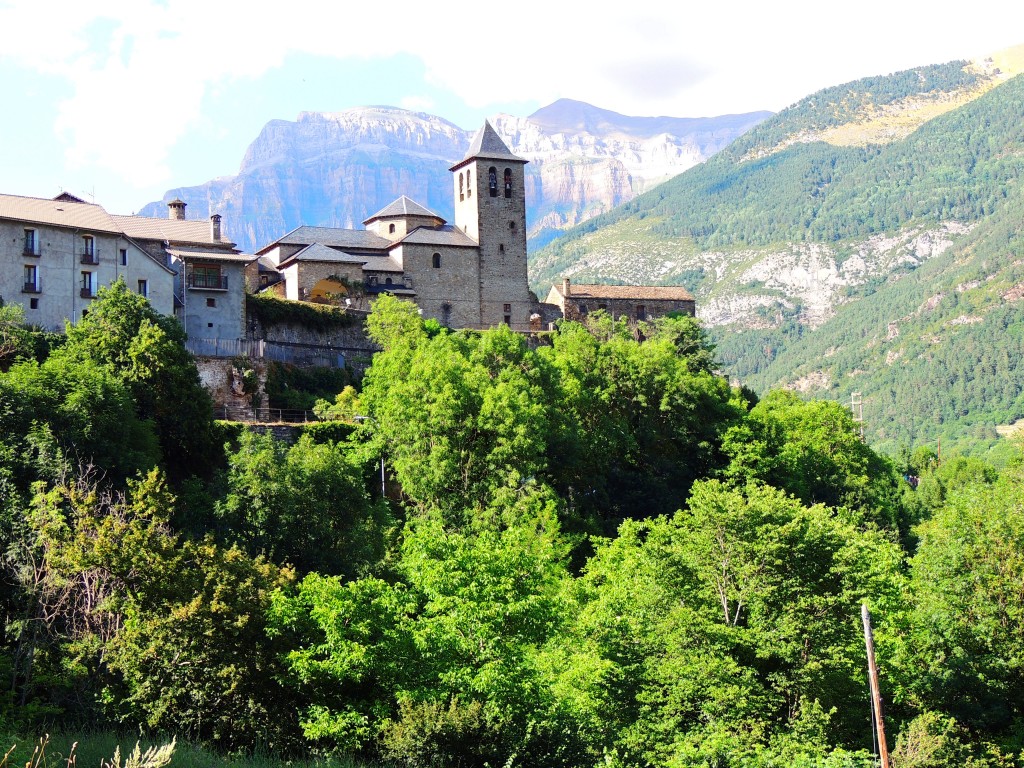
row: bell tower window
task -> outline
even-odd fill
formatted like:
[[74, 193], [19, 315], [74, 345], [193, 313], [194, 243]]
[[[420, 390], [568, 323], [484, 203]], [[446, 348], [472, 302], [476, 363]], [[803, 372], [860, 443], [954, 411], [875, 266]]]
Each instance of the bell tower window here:
[[467, 169], [466, 174], [466, 195], [468, 199], [472, 196], [472, 191], [471, 170]]
[[396, 226], [394, 223], [390, 223], [392, 224], [389, 224], [389, 234], [394, 234], [396, 230]]
[[432, 267], [435, 269], [439, 269], [441, 266], [441, 257], [440, 253], [435, 252], [432, 257]]
[[458, 182], [459, 186], [459, 200], [463, 202], [465, 198], [464, 193], [464, 178], [462, 173], [460, 173]]
[[490, 167], [488, 173], [488, 183], [489, 195], [492, 197], [497, 197], [498, 192], [497, 181], [497, 172], [495, 167]]
[[512, 198], [512, 171], [507, 167], [504, 171], [504, 194], [505, 198]]

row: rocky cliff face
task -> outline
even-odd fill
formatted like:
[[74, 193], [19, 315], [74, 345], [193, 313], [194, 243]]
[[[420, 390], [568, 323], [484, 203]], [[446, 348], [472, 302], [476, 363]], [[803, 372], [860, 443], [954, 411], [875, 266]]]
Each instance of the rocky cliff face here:
[[[215, 212], [223, 214], [226, 235], [250, 252], [301, 225], [354, 227], [404, 193], [449, 220], [453, 217], [450, 166], [464, 155], [473, 134], [439, 117], [387, 107], [362, 107], [335, 113], [301, 113], [296, 121], [271, 121], [248, 149], [237, 176], [215, 179], [200, 186], [170, 189], [163, 200], [179, 197], [187, 203], [188, 218], [204, 218]], [[562, 228], [581, 222], [631, 199], [642, 191], [693, 166], [769, 115], [765, 112], [705, 119], [632, 118], [564, 99], [524, 119], [502, 114], [491, 121], [513, 152], [529, 160], [526, 178], [530, 234], [537, 241], [547, 240]], [[151, 203], [142, 210], [141, 215], [166, 216], [164, 203]]]

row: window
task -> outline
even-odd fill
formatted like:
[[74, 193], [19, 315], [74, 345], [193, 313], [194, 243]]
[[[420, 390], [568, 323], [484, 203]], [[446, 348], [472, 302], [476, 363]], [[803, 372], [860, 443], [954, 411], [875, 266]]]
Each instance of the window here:
[[636, 320], [643, 320], [646, 318], [645, 305], [637, 305], [636, 310]]
[[34, 293], [39, 292], [38, 273], [38, 268], [34, 265], [25, 265], [24, 270], [24, 292]]
[[387, 277], [385, 280], [385, 285], [389, 286], [393, 285], [393, 281], [391, 277]]
[[389, 223], [389, 234], [391, 234], [395, 233], [396, 227], [395, 223], [391, 223], [390, 225]]
[[463, 175], [461, 172], [459, 175], [459, 200], [462, 201], [465, 199], [464, 194], [464, 182]]
[[38, 243], [36, 230], [32, 229], [24, 229], [24, 255], [38, 255]]
[[509, 221], [509, 222], [508, 226], [510, 231], [513, 232], [516, 230], [516, 225], [515, 221]]
[[95, 250], [95, 239], [91, 236], [87, 235], [82, 237], [82, 250], [81, 263], [86, 264], [96, 264], [97, 262]]
[[80, 294], [82, 298], [92, 298], [94, 295], [94, 273], [87, 271], [83, 271], [81, 274], [81, 280], [80, 284], [81, 288]]
[[441, 257], [440, 253], [434, 253], [432, 257], [432, 264], [433, 268], [438, 269], [441, 267]]
[[495, 167], [490, 167], [488, 171], [488, 181], [489, 195], [492, 197], [497, 197], [497, 172]]
[[209, 289], [227, 290], [227, 276], [221, 274], [220, 267], [216, 265], [206, 265], [198, 264], [193, 267], [192, 272], [189, 278], [189, 285], [194, 288]]
[[30, 309], [38, 309], [39, 305], [39, 299], [37, 298], [31, 298], [30, 301]]
[[507, 167], [504, 171], [504, 194], [505, 198], [512, 198], [512, 171]]
[[206, 301], [206, 306], [211, 308], [216, 307], [216, 299], [214, 298], [207, 298]]
[[147, 297], [149, 296], [148, 280], [140, 279], [138, 282], [138, 293], [140, 296]]
[[466, 194], [467, 198], [471, 197], [472, 195], [471, 170], [467, 170], [466, 175], [467, 182], [466, 183]]
[[499, 245], [499, 252], [504, 253], [505, 249], [504, 244], [502, 243], [500, 244]]
[[503, 306], [503, 310], [506, 314], [511, 312], [511, 304], [506, 302]]
[[120, 251], [120, 264], [123, 266], [127, 266], [128, 262], [128, 253], [127, 249], [122, 248]]

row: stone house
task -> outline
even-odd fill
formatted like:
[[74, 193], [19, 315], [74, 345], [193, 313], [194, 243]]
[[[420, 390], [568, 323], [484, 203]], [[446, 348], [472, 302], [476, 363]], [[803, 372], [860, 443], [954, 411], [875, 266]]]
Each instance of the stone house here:
[[170, 202], [168, 219], [109, 214], [102, 206], [86, 202], [66, 193], [52, 200], [0, 194], [0, 298], [24, 305], [27, 322], [49, 329], [62, 330], [65, 320], [75, 322], [86, 314], [98, 288], [123, 278], [130, 289], [146, 296], [157, 311], [178, 317], [191, 339], [242, 339], [245, 334], [245, 267], [257, 257], [239, 253], [233, 243], [223, 238], [219, 214], [206, 221], [185, 220], [185, 204], [179, 200]]
[[154, 253], [129, 235], [119, 223], [101, 207], [64, 194], [54, 200], [0, 194], [0, 297], [4, 302], [22, 304], [27, 322], [48, 330], [64, 330], [65, 321], [75, 322], [86, 315], [99, 287], [123, 278], [128, 288], [146, 296], [157, 311], [170, 316], [174, 311], [174, 272], [165, 253]]
[[284, 277], [286, 298], [302, 300], [331, 300], [365, 308], [379, 293], [390, 293], [415, 301], [424, 315], [454, 328], [488, 328], [504, 323], [521, 330], [531, 329], [539, 316], [537, 298], [530, 293], [527, 280], [524, 160], [512, 154], [488, 122], [475, 136], [465, 157], [451, 168], [455, 211], [454, 225], [404, 195], [365, 221], [363, 230], [301, 226], [258, 251], [259, 257], [269, 259]]
[[695, 316], [695, 299], [685, 288], [674, 286], [633, 286], [586, 284], [572, 284], [569, 278], [564, 278], [561, 285], [553, 285], [545, 302], [557, 306], [563, 317], [573, 320], [580, 319], [593, 312], [603, 310], [615, 318], [625, 318], [632, 322], [652, 319], [674, 312]]

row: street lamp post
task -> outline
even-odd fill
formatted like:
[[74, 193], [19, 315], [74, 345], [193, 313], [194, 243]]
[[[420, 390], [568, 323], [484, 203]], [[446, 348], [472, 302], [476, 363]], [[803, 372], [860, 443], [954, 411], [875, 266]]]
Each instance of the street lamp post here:
[[[380, 469], [381, 491], [382, 498], [386, 498], [384, 460], [382, 447], [380, 458]], [[371, 421], [376, 427], [379, 423], [372, 416], [364, 415], [356, 415], [351, 418], [358, 422]]]

